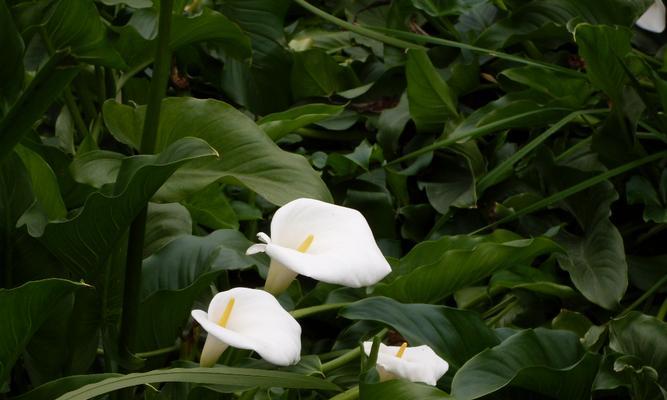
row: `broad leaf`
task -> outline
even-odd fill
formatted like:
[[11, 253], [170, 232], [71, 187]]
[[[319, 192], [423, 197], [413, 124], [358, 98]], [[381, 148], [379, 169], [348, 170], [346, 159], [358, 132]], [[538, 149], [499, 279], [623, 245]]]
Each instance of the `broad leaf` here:
[[484, 351], [467, 362], [455, 375], [452, 385], [452, 395], [457, 399], [476, 399], [498, 391], [509, 385], [517, 386], [555, 398], [579, 400], [590, 399], [592, 383], [597, 371], [599, 357], [585, 352], [576, 335], [570, 332], [538, 328], [534, 330], [525, 330], [510, 337], [496, 347]]
[[4, 316], [4, 320], [0, 328], [0, 384], [4, 384], [14, 364], [21, 354], [33, 335], [45, 321], [49, 315], [49, 310], [56, 304], [78, 288], [87, 286], [87, 285], [60, 279], [48, 279], [39, 281], [33, 281], [13, 289], [0, 289], [0, 314]]
[[165, 204], [153, 203], [149, 203], [146, 224], [146, 230], [144, 238], [144, 257], [151, 255], [178, 237], [184, 235], [188, 235], [192, 233], [192, 219], [187, 208], [178, 203], [169, 203]]
[[[160, 126], [157, 137], [156, 149], [159, 151], [180, 138], [193, 135], [206, 141], [221, 154], [220, 160], [201, 162], [179, 171], [165, 186], [158, 195], [162, 200], [178, 201], [220, 179], [225, 178], [240, 182], [275, 204], [283, 204], [300, 197], [316, 198], [327, 201], [331, 199], [328, 190], [318, 175], [303, 157], [283, 151], [251, 120], [228, 104], [214, 100], [202, 100], [190, 98], [168, 98], [163, 101]], [[134, 108], [109, 101], [105, 105], [105, 124], [114, 135], [130, 138], [135, 146], [139, 142], [145, 107]], [[289, 192], [285, 191], [286, 184], [291, 188]]]
[[111, 192], [98, 191], [88, 197], [82, 210], [69, 220], [48, 224], [40, 241], [55, 255], [76, 275], [83, 276], [101, 265], [129, 226], [134, 218], [163, 183], [182, 165], [193, 160], [214, 157], [217, 153], [202, 140], [194, 138], [184, 138], [173, 143], [158, 155], [144, 155], [129, 157], [123, 163], [114, 186]]
[[344, 107], [335, 105], [321, 104], [309, 104], [307, 105], [295, 107], [285, 111], [268, 115], [259, 120], [258, 124], [266, 134], [275, 141], [288, 134], [308, 125], [325, 120], [334, 116], [338, 115], [343, 111]]
[[77, 390], [62, 395], [58, 400], [86, 400], [117, 390], [129, 387], [153, 383], [170, 382], [185, 382], [215, 385], [231, 385], [248, 388], [257, 387], [275, 387], [328, 390], [334, 391], [338, 389], [336, 385], [321, 379], [288, 372], [238, 368], [222, 367], [214, 368], [176, 368], [131, 374], [119, 377], [110, 378], [101, 382], [87, 385]]
[[451, 397], [444, 392], [432, 386], [424, 384], [411, 382], [397, 379], [393, 379], [385, 382], [369, 384], [370, 383], [362, 383], [360, 386], [360, 398], [367, 400], [384, 400], [388, 399], [397, 400], [430, 400], [451, 399]]
[[13, 400], [33, 400], [54, 399], [66, 393], [77, 389], [81, 387], [92, 383], [96, 383], [109, 378], [121, 376], [120, 374], [110, 373], [105, 373], [99, 374], [76, 375], [64, 377], [44, 384], [26, 393], [19, 396], [13, 397]]
[[458, 118], [457, 103], [455, 95], [435, 68], [424, 50], [409, 50], [406, 64], [407, 92], [410, 114], [419, 129], [440, 131], [446, 121]]
[[473, 237], [463, 236], [444, 237], [440, 240], [422, 242], [406, 255], [392, 274], [393, 279], [386, 283], [381, 283], [376, 286], [375, 293], [387, 296], [405, 302], [432, 302], [441, 300], [460, 289], [473, 284], [489, 276], [496, 271], [521, 263], [529, 263], [536, 257], [543, 254], [558, 251], [558, 246], [550, 240], [542, 237], [526, 239], [508, 231], [499, 230], [490, 235]]
[[412, 346], [426, 344], [439, 354], [455, 369], [459, 368], [469, 359], [487, 348], [497, 345], [499, 341], [493, 331], [485, 325], [481, 318], [475, 313], [471, 311], [460, 310], [448, 307], [426, 304], [402, 304], [388, 298], [380, 297], [372, 297], [354, 303], [344, 308], [340, 315], [348, 319], [377, 321], [389, 325], [400, 333], [408, 342]]

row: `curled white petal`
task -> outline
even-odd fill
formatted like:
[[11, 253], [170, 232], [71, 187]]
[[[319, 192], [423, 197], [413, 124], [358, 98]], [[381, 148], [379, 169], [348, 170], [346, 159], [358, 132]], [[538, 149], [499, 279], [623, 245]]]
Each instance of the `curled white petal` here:
[[666, 22], [666, 9], [662, 0], [655, 0], [655, 1], [640, 18], [636, 21], [636, 25], [643, 29], [656, 33], [660, 33], [665, 30]]
[[267, 234], [263, 232], [259, 232], [258, 234], [257, 232], [257, 236], [260, 241], [267, 244], [271, 242], [271, 239]]
[[[238, 348], [256, 351], [264, 360], [276, 365], [291, 365], [296, 363], [300, 360], [301, 343], [300, 339], [301, 327], [291, 315], [285, 311], [275, 298], [265, 291], [245, 288], [234, 288], [227, 291], [219, 293], [212, 299], [207, 313], [201, 310], [192, 310], [192, 316], [208, 333], [227, 345]], [[218, 325], [227, 305], [234, 297], [234, 305], [225, 327]]]
[[[400, 348], [397, 346], [387, 346], [381, 343], [378, 354], [377, 365], [390, 374], [413, 382], [420, 382], [435, 386], [437, 382], [447, 371], [449, 367], [448, 363], [437, 355], [430, 347], [425, 345], [413, 347], [407, 347], [400, 358], [396, 356]], [[372, 342], [363, 342], [364, 352], [368, 355], [372, 347]]]
[[[271, 240], [266, 246], [266, 252], [271, 258], [292, 271], [321, 281], [352, 287], [360, 287], [375, 284], [391, 272], [391, 268], [375, 242], [371, 229], [362, 214], [355, 210], [311, 199], [297, 199], [287, 204], [276, 211], [271, 224]], [[305, 251], [299, 249], [305, 241], [309, 242]]]
[[247, 249], [245, 253], [246, 255], [250, 255], [259, 253], [267, 251], [266, 250], [266, 244], [253, 244]]

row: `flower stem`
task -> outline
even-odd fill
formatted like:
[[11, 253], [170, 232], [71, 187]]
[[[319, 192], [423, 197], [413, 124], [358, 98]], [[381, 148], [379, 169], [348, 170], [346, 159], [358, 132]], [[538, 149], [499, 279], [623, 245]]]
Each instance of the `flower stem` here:
[[[169, 74], [171, 59], [169, 41], [173, 0], [161, 0], [154, 73], [152, 78], [145, 118], [141, 143], [141, 152], [150, 154], [154, 154], [160, 115], [161, 103], [166, 91], [166, 85]], [[136, 336], [136, 331], [141, 283], [141, 271], [143, 256], [143, 248], [147, 211], [145, 206], [134, 220], [130, 228], [125, 276], [123, 299], [123, 310], [120, 334], [120, 342], [121, 348], [132, 350]]]
[[290, 314], [296, 319], [297, 319], [327, 311], [334, 310], [341, 308], [350, 304], [351, 303], [333, 303], [329, 304], [326, 304], [299, 309], [291, 311]]
[[330, 400], [354, 400], [359, 398], [359, 386], [354, 386], [346, 391], [339, 394], [335, 396], [330, 398]]
[[356, 348], [328, 362], [322, 364], [321, 370], [325, 374], [342, 366], [360, 357], [361, 351], [359, 347]]
[[666, 315], [667, 315], [667, 299], [665, 299], [660, 308], [656, 316], [656, 318], [662, 321], [664, 320]]
[[621, 317], [625, 315], [637, 307], [657, 291], [664, 285], [667, 284], [667, 274], [666, 274], [636, 300], [632, 304], [627, 307], [619, 314], [617, 318]]

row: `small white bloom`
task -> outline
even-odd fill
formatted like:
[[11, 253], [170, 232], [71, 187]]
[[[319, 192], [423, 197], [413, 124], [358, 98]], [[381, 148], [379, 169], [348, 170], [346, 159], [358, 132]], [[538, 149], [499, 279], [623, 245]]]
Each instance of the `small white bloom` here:
[[375, 284], [391, 272], [391, 268], [375, 242], [371, 229], [362, 214], [356, 210], [311, 199], [302, 198], [292, 201], [277, 210], [271, 222], [271, 237], [263, 233], [258, 233], [258, 238], [265, 243], [252, 245], [245, 253], [250, 254], [265, 252], [271, 257], [271, 264], [265, 287], [268, 292], [278, 294], [285, 290], [298, 273], [324, 282], [338, 284], [350, 287], [360, 287]]
[[300, 339], [301, 327], [291, 315], [283, 309], [274, 296], [262, 290], [243, 288], [235, 288], [216, 294], [210, 304], [207, 312], [200, 310], [191, 311], [192, 316], [208, 333], [200, 361], [201, 366], [208, 367], [213, 366], [224, 351], [228, 346], [255, 351], [264, 359], [272, 364], [284, 366], [295, 364], [300, 360], [301, 343]]
[[[380, 344], [377, 361], [377, 368], [382, 380], [392, 379], [398, 377], [414, 382], [420, 382], [435, 386], [437, 382], [447, 371], [449, 367], [448, 363], [437, 355], [429, 346], [425, 345], [414, 347], [407, 347], [407, 342], [402, 346], [387, 346], [381, 343]], [[363, 345], [365, 354], [369, 355], [372, 347], [372, 342], [364, 342]]]
[[655, 0], [655, 1], [640, 18], [636, 21], [636, 25], [643, 29], [656, 33], [660, 33], [665, 30], [666, 22], [666, 9], [662, 0]]

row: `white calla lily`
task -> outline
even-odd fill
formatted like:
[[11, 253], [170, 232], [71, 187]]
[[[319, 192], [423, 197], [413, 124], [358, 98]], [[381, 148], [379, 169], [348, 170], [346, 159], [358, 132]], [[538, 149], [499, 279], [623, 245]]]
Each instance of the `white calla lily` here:
[[272, 364], [284, 366], [297, 363], [300, 359], [301, 343], [300, 339], [301, 327], [291, 315], [283, 309], [274, 296], [262, 290], [243, 288], [234, 288], [215, 295], [210, 304], [207, 312], [200, 310], [192, 310], [191, 315], [208, 333], [200, 361], [201, 366], [206, 367], [213, 366], [224, 351], [228, 346], [255, 351], [264, 359]]
[[[376, 367], [377, 367], [381, 380], [387, 380], [399, 377], [414, 382], [420, 382], [435, 386], [437, 382], [447, 371], [449, 367], [448, 363], [437, 355], [429, 346], [424, 345], [413, 347], [407, 347], [407, 342], [400, 346], [386, 346], [380, 342]], [[363, 345], [365, 354], [369, 355], [372, 347], [372, 342], [364, 342]]]
[[660, 33], [664, 31], [666, 26], [666, 8], [662, 0], [655, 0], [655, 1], [640, 18], [636, 21], [636, 25], [643, 29], [656, 33]]
[[274, 294], [284, 292], [297, 274], [301, 274], [324, 282], [338, 284], [350, 287], [361, 287], [375, 284], [391, 272], [391, 268], [375, 242], [371, 229], [362, 214], [356, 210], [311, 199], [300, 198], [285, 205], [276, 211], [271, 223], [271, 237], [263, 233], [258, 233], [258, 238], [265, 243], [252, 245], [245, 253], [252, 254], [265, 251], [271, 259], [271, 264], [264, 289]]

